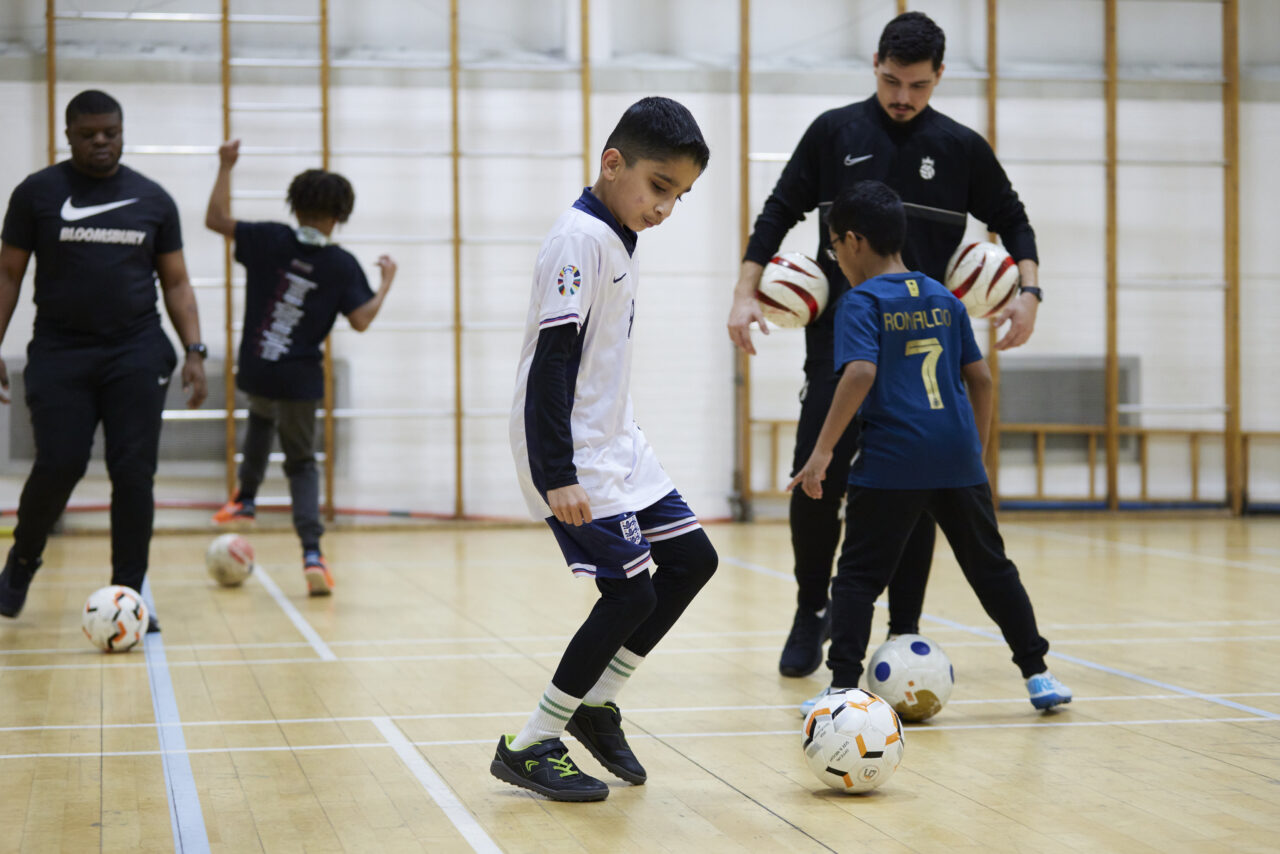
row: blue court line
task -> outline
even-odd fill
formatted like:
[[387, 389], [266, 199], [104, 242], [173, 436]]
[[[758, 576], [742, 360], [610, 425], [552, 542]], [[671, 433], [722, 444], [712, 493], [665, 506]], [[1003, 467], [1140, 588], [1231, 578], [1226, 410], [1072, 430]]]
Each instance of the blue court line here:
[[[185, 742], [179, 711], [168, 668], [165, 648], [160, 633], [146, 635], [143, 643], [159, 741], [175, 850], [184, 854], [208, 854], [211, 849]], [[142, 594], [151, 614], [156, 612], [149, 582], [144, 580]]]

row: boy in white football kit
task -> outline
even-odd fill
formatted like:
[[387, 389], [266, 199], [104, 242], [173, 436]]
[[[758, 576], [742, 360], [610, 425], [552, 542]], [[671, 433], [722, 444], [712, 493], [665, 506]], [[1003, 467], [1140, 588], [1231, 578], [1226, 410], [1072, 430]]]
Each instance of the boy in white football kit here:
[[647, 775], [625, 741], [616, 696], [626, 681], [714, 573], [719, 558], [697, 519], [675, 488], [634, 420], [629, 388], [638, 273], [634, 257], [638, 231], [661, 224], [707, 166], [710, 152], [691, 113], [668, 98], [650, 97], [628, 108], [605, 144], [599, 178], [555, 223], [538, 256], [510, 426], [512, 447], [520, 483], [532, 516], [547, 521], [574, 576], [594, 578], [601, 596], [568, 645], [551, 680], [521, 733], [500, 737], [490, 773], [502, 780], [562, 801], [592, 801], [607, 798], [608, 786], [576, 768], [559, 736], [567, 729], [609, 771], [632, 784], [644, 784]]

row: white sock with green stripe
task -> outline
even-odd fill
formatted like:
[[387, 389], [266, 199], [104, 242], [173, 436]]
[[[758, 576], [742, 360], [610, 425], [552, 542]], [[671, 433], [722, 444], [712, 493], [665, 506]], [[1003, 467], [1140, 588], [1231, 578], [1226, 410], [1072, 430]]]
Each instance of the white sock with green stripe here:
[[637, 667], [644, 661], [644, 657], [631, 652], [623, 646], [609, 663], [601, 677], [583, 699], [583, 703], [591, 705], [601, 705], [608, 701], [616, 701], [617, 696]]
[[581, 698], [574, 697], [560, 690], [553, 683], [549, 683], [539, 701], [537, 707], [523, 728], [509, 743], [509, 747], [514, 751], [524, 750], [531, 745], [544, 740], [560, 737], [574, 712], [582, 702]]

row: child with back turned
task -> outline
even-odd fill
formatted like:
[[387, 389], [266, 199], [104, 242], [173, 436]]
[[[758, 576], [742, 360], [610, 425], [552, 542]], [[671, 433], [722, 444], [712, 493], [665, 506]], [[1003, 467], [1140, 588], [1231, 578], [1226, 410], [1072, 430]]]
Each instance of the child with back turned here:
[[235, 383], [248, 397], [249, 417], [244, 439], [238, 491], [212, 518], [218, 523], [255, 519], [257, 491], [265, 476], [274, 433], [279, 434], [290, 491], [293, 523], [303, 549], [303, 572], [310, 596], [328, 596], [335, 582], [319, 545], [324, 530], [319, 513], [319, 475], [315, 457], [316, 410], [324, 395], [322, 346], [340, 313], [346, 316], [353, 330], [364, 332], [380, 310], [396, 272], [396, 263], [386, 254], [377, 259], [382, 281], [376, 294], [370, 287], [357, 259], [331, 239], [336, 226], [348, 220], [354, 206], [354, 189], [343, 175], [311, 168], [295, 176], [288, 187], [287, 199], [299, 225], [295, 228], [283, 223], [238, 221], [231, 213], [230, 178], [239, 155], [239, 139], [219, 147], [220, 168], [207, 207], [206, 226], [235, 242], [235, 259], [245, 267], [246, 283], [243, 327]]
[[787, 489], [800, 485], [811, 498], [821, 498], [825, 473], [838, 439], [859, 409], [864, 422], [860, 448], [849, 474], [846, 535], [832, 587], [832, 641], [828, 655], [833, 690], [858, 687], [871, 628], [874, 602], [888, 584], [911, 531], [923, 513], [933, 514], [948, 540], [966, 578], [987, 613], [1000, 628], [1024, 677], [1034, 708], [1047, 709], [1071, 701], [1071, 691], [1045, 669], [1048, 642], [1038, 634], [1032, 606], [1014, 564], [1005, 556], [982, 459], [992, 412], [992, 380], [961, 302], [939, 283], [904, 266], [900, 255], [906, 232], [905, 212], [897, 193], [879, 181], [862, 181], [840, 193], [826, 218], [833, 256], [853, 288], [839, 300], [835, 322], [835, 367], [841, 377], [812, 455]]
[[501, 780], [561, 801], [596, 801], [608, 797], [608, 786], [577, 768], [560, 737], [566, 729], [610, 772], [632, 784], [644, 784], [647, 774], [626, 742], [615, 700], [621, 688], [713, 574], [719, 561], [715, 550], [634, 421], [629, 389], [638, 269], [634, 256], [638, 232], [662, 223], [706, 167], [710, 151], [688, 109], [668, 98], [650, 97], [629, 107], [608, 139], [601, 157], [599, 177], [557, 221], [538, 252], [511, 422], [511, 439], [519, 480], [531, 513], [549, 525], [572, 573], [594, 580], [601, 596], [569, 642], [553, 676], [521, 732], [500, 737], [490, 772]]

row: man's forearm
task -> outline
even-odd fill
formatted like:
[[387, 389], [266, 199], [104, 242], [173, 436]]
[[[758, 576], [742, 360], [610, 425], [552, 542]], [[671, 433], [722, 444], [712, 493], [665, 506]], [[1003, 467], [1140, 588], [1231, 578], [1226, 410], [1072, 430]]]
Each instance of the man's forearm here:
[[1026, 287], [1040, 287], [1038, 279], [1038, 265], [1036, 261], [1029, 259], [1024, 259], [1016, 263], [1020, 274], [1020, 285]]
[[735, 300], [747, 297], [753, 298], [761, 280], [764, 268], [761, 264], [753, 261], [742, 261], [739, 277], [735, 285], [734, 294]]
[[192, 286], [186, 280], [163, 290], [166, 311], [179, 337], [184, 348], [189, 344], [201, 342], [197, 304]]
[[20, 280], [15, 282], [8, 273], [0, 272], [0, 343], [4, 340], [16, 306], [20, 290]]

